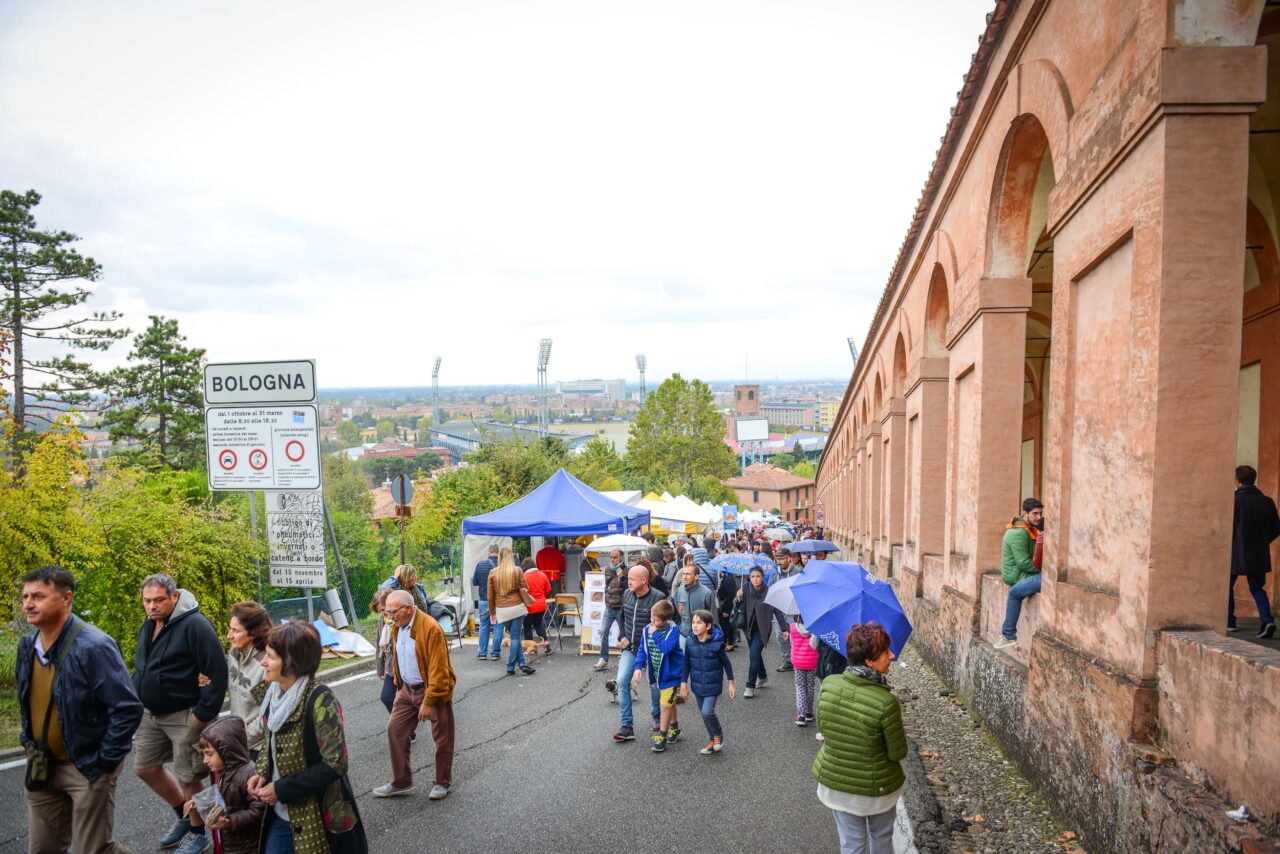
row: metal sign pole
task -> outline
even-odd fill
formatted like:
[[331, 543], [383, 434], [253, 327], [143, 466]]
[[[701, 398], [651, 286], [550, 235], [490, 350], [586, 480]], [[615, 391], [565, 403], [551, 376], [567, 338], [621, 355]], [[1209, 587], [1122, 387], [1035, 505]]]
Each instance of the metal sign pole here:
[[327, 509], [327, 502], [322, 499], [322, 507], [323, 513], [333, 547], [336, 563], [339, 569], [342, 587], [346, 597], [348, 606], [350, 609], [349, 620], [354, 623], [358, 623], [357, 613], [352, 595], [349, 587], [347, 575], [338, 547], [338, 543], [330, 515]]
[[256, 496], [256, 491], [249, 491], [249, 504], [251, 528], [251, 540], [255, 548], [255, 556], [254, 561], [257, 580], [259, 601], [263, 598], [263, 587], [261, 567], [261, 563], [257, 555], [258, 528], [257, 519]]

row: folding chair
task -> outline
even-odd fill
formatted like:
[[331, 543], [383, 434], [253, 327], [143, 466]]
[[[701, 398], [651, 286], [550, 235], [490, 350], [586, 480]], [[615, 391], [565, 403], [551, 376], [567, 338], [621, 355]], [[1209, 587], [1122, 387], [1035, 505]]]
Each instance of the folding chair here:
[[552, 626], [548, 626], [548, 631], [554, 626], [557, 637], [557, 650], [563, 650], [563, 634], [566, 618], [571, 617], [581, 621], [582, 616], [578, 597], [574, 594], [561, 593], [555, 596], [554, 603], [554, 613], [552, 617]]

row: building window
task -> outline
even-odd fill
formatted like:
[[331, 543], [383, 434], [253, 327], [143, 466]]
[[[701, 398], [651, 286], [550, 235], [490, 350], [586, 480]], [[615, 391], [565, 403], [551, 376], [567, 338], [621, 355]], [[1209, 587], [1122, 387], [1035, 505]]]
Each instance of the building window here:
[[752, 503], [759, 503], [759, 490], [753, 490], [752, 495]]
[[753, 400], [755, 399], [753, 390], [749, 390], [748, 393], [748, 400]]

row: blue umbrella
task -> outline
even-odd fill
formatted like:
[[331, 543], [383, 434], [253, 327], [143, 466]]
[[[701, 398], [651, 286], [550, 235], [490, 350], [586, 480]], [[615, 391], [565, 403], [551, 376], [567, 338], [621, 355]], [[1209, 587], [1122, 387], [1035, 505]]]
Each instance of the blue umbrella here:
[[842, 654], [846, 654], [845, 640], [849, 629], [855, 624], [875, 622], [884, 627], [891, 637], [890, 647], [896, 657], [900, 654], [913, 630], [892, 588], [869, 573], [860, 564], [811, 559], [800, 579], [790, 586], [807, 629]]
[[789, 544], [786, 547], [791, 554], [811, 554], [819, 552], [832, 553], [840, 552], [839, 548], [829, 541], [825, 540], [817, 540], [807, 539]]
[[721, 570], [728, 574], [742, 576], [749, 575], [752, 568], [759, 567], [764, 570], [766, 581], [771, 580], [778, 571], [777, 565], [765, 555], [744, 553], [730, 553], [716, 556], [709, 564]]

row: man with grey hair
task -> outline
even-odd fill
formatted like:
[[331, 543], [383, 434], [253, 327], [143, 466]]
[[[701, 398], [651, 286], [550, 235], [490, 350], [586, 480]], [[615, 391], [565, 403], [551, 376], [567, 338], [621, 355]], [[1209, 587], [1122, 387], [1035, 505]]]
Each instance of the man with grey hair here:
[[[171, 576], [156, 573], [144, 579], [141, 592], [146, 614], [136, 644], [134, 687], [143, 704], [143, 718], [133, 740], [135, 774], [172, 807], [178, 820], [158, 843], [162, 849], [181, 845], [180, 854], [197, 854], [212, 845], [203, 826], [195, 829], [183, 814], [183, 804], [200, 790], [206, 773], [197, 744], [203, 728], [218, 717], [227, 690], [228, 668], [219, 637], [190, 592], [179, 588]], [[208, 685], [202, 688], [199, 684], [201, 674], [208, 676]], [[172, 775], [164, 766], [171, 760], [173, 765]]]

